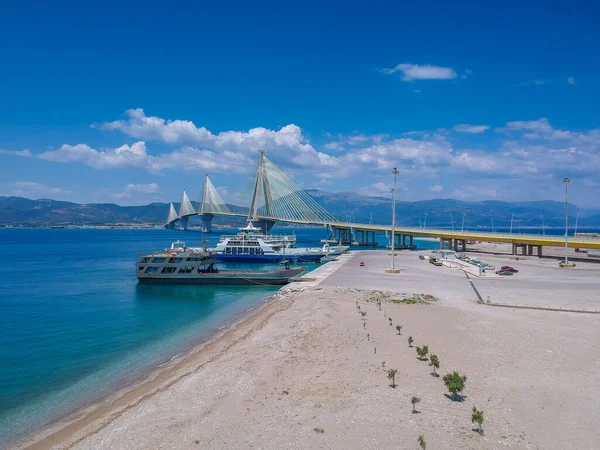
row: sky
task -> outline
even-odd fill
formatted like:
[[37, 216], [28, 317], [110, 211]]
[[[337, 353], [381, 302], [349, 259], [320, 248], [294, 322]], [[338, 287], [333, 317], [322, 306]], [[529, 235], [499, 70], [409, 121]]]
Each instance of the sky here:
[[451, 198], [468, 201], [493, 200], [564, 200], [563, 177], [570, 177], [569, 200], [582, 207], [600, 207], [600, 60], [598, 56], [600, 7], [591, 2], [398, 2], [153, 2], [52, 2], [4, 1], [0, 7], [0, 195], [133, 205], [161, 201], [179, 201], [184, 187], [193, 200], [199, 200], [206, 172], [227, 202], [248, 205], [259, 149], [265, 149], [268, 157], [304, 188], [355, 192], [365, 195], [389, 196], [393, 183], [392, 168], [398, 167], [397, 187], [398, 201]]

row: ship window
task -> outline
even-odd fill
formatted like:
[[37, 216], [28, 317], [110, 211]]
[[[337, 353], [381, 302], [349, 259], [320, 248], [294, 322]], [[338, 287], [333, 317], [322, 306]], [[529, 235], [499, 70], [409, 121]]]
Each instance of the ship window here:
[[156, 272], [158, 269], [158, 267], [151, 266], [153, 267], [148, 267], [145, 272], [146, 273], [156, 273]]
[[164, 263], [166, 259], [167, 258], [153, 258], [155, 259], [151, 262], [158, 263]]
[[169, 263], [179, 263], [183, 261], [183, 258], [170, 258], [169, 261]]
[[179, 269], [179, 273], [187, 274], [191, 274], [193, 270], [193, 267], [187, 266], [189, 267], [183, 267]]
[[143, 270], [144, 268], [144, 266], [140, 266], [139, 265], [138, 270]]
[[164, 267], [161, 272], [163, 274], [170, 274], [175, 272], [176, 268], [177, 267]]
[[142, 262], [147, 263], [149, 262], [151, 258], [147, 257], [144, 257]]

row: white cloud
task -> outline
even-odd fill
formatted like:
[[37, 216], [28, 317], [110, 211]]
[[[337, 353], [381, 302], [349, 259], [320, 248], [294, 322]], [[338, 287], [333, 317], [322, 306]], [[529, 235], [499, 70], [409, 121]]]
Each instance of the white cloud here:
[[32, 152], [31, 151], [27, 149], [19, 151], [2, 149], [0, 147], [0, 154], [6, 154], [14, 156], [25, 157], [29, 158], [33, 156]]
[[24, 181], [20, 182], [15, 182], [10, 184], [10, 188], [12, 189], [11, 194], [17, 196], [30, 197], [28, 196], [41, 197], [47, 197], [58, 194], [74, 194], [73, 191], [57, 187], [54, 187], [41, 183], [29, 181]]
[[438, 184], [436, 185], [430, 186], [429, 190], [432, 192], [436, 192], [437, 193], [441, 192], [443, 190], [443, 186]]
[[125, 190], [129, 192], [146, 193], [155, 193], [159, 192], [159, 186], [157, 183], [141, 184], [137, 184], [129, 183], [125, 188]]
[[453, 129], [458, 132], [464, 133], [477, 134], [482, 133], [486, 131], [491, 128], [487, 125], [479, 125], [461, 124], [457, 124]]
[[185, 149], [191, 149], [195, 148], [199, 151], [213, 151], [221, 155], [227, 154], [239, 158], [245, 158], [249, 155], [256, 155], [260, 149], [266, 150], [273, 161], [289, 167], [302, 167], [314, 165], [322, 161], [324, 155], [317, 152], [304, 138], [301, 128], [293, 124], [287, 125], [276, 131], [260, 127], [251, 129], [247, 132], [235, 131], [225, 131], [215, 135], [203, 127], [196, 127], [193, 122], [189, 121], [176, 120], [172, 121], [153, 116], [147, 117], [142, 109], [131, 109], [126, 112], [128, 119], [93, 125], [97, 128], [112, 130], [119, 130], [133, 137], [160, 141], [170, 145], [191, 144]]
[[382, 182], [378, 182], [372, 185], [372, 186], [375, 191], [379, 193], [390, 193], [391, 189], [391, 186]]
[[506, 126], [507, 130], [528, 131], [523, 136], [529, 139], [568, 139], [572, 138], [576, 135], [569, 131], [554, 129], [550, 124], [548, 118], [540, 118], [540, 119], [529, 121], [518, 121], [508, 122]]
[[571, 85], [575, 85], [576, 83], [575, 78], [573, 77], [568, 77], [567, 82]]
[[435, 79], [440, 80], [445, 80], [457, 78], [456, 72], [451, 68], [429, 65], [403, 64], [399, 64], [392, 68], [388, 68], [381, 70], [385, 74], [391, 74], [401, 72], [403, 81], [424, 80], [431, 80]]

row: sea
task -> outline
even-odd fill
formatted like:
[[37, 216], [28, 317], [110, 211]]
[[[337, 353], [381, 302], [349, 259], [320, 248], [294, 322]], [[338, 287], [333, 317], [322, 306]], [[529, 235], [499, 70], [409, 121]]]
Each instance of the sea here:
[[[0, 448], [6, 447], [35, 430], [77, 410], [137, 380], [168, 361], [184, 354], [194, 346], [266, 302], [279, 288], [264, 286], [214, 286], [138, 285], [134, 265], [138, 254], [167, 248], [174, 240], [184, 240], [189, 246], [200, 246], [203, 239], [212, 247], [217, 243], [221, 232], [206, 233], [159, 229], [46, 229], [0, 228], [0, 251], [3, 261], [0, 271]], [[297, 246], [315, 246], [328, 237], [324, 228], [274, 228], [272, 233], [297, 235]], [[426, 240], [415, 240], [420, 249], [435, 249], [439, 243]], [[386, 242], [382, 233], [376, 236], [383, 252]], [[228, 235], [238, 230], [221, 230]], [[253, 265], [252, 268], [266, 268], [266, 265]], [[541, 234], [540, 230], [527, 231]]]

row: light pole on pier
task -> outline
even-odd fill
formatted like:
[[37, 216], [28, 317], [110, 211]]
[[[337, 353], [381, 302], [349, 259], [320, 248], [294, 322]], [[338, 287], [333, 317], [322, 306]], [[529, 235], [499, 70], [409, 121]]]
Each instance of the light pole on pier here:
[[541, 215], [542, 223], [542, 231], [543, 235], [545, 235], [545, 231], [544, 218], [543, 214]]
[[426, 223], [427, 215], [429, 214], [425, 213], [424, 218], [424, 222], [423, 229], [427, 228], [426, 227]]
[[419, 222], [419, 228], [422, 228], [421, 216], [419, 212], [418, 216]]
[[461, 232], [464, 232], [465, 215], [465, 214], [467, 214], [463, 212], [462, 224], [461, 228]]
[[494, 226], [493, 219], [493, 215], [490, 215], [491, 223], [492, 233], [494, 233]]
[[565, 185], [565, 257], [564, 264], [568, 266], [568, 184], [570, 183], [570, 179], [566, 177], [562, 180]]
[[577, 236], [577, 232], [578, 224], [579, 213], [577, 213], [576, 218], [574, 233], [575, 238]]
[[512, 236], [513, 222], [515, 216], [514, 212], [511, 217], [510, 232], [509, 234]]
[[398, 169], [394, 166], [392, 173], [394, 176], [394, 186], [392, 190], [392, 217], [391, 240], [391, 268], [385, 271], [392, 273], [397, 273], [400, 271], [395, 268], [395, 222], [396, 190], [396, 180], [399, 173]]
[[454, 231], [454, 226], [453, 217], [452, 213], [450, 213], [451, 219], [451, 223], [452, 231]]

